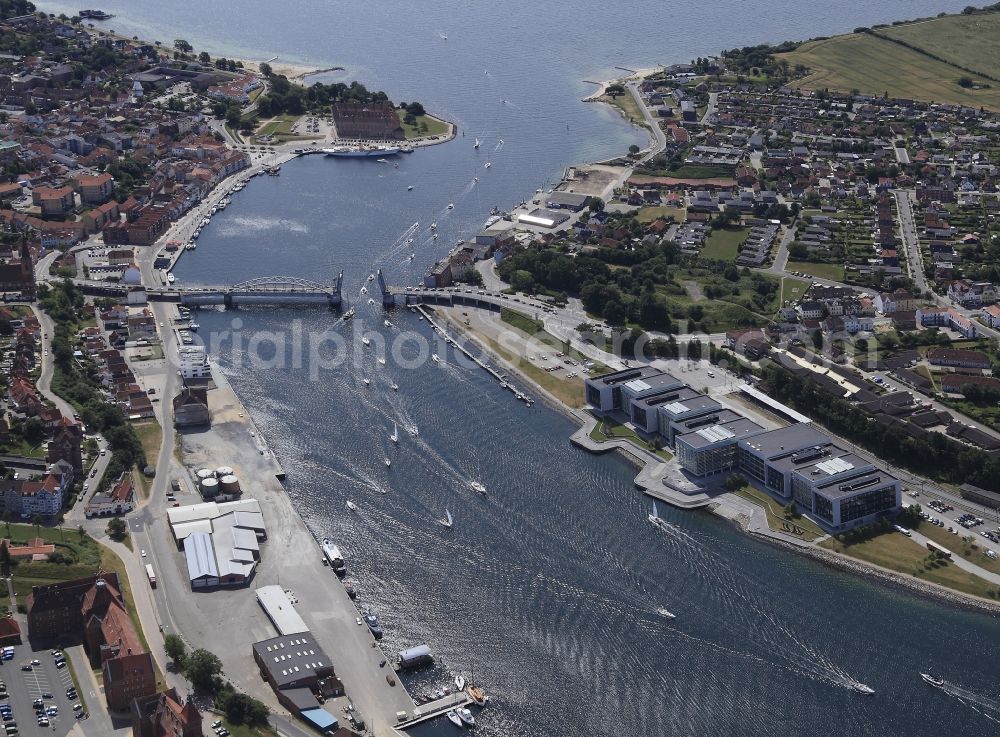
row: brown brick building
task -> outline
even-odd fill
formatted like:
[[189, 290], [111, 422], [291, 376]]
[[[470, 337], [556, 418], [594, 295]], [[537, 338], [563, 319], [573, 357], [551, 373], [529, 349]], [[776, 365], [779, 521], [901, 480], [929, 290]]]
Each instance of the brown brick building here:
[[145, 651], [128, 615], [116, 573], [102, 573], [61, 583], [33, 587], [27, 602], [29, 637], [35, 639], [82, 640], [92, 664], [101, 666], [108, 708], [114, 711], [127, 711], [134, 699], [153, 695], [156, 691], [155, 670], [151, 655]]
[[203, 737], [202, 716], [192, 702], [182, 702], [175, 689], [171, 688], [153, 695], [133, 700], [131, 707], [134, 737]]
[[333, 107], [333, 116], [338, 136], [342, 138], [352, 138], [390, 140], [403, 140], [405, 136], [397, 111], [390, 103], [335, 103]]

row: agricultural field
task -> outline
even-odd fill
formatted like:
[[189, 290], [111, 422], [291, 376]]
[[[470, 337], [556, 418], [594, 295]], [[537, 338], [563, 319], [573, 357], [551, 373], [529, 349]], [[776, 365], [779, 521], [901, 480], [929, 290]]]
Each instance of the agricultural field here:
[[[847, 34], [804, 44], [794, 51], [777, 57], [793, 66], [803, 64], [811, 70], [810, 74], [796, 82], [796, 86], [812, 89], [827, 88], [847, 92], [856, 89], [869, 94], [908, 98], [1000, 110], [1000, 85], [986, 78], [963, 71], [954, 66], [934, 59], [890, 41], [867, 34]], [[975, 40], [966, 37], [962, 43], [971, 55], [980, 53], [978, 35]], [[962, 88], [956, 82], [963, 76], [969, 76], [977, 88]], [[934, 29], [923, 29], [924, 34], [934, 34]]]
[[1000, 79], [1000, 13], [978, 13], [969, 15], [951, 15], [930, 20], [877, 29], [880, 34], [903, 41], [955, 65]]

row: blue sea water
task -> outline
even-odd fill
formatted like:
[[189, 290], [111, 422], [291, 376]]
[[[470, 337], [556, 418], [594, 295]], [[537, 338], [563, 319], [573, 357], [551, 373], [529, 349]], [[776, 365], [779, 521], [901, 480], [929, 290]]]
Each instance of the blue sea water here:
[[[645, 521], [652, 505], [632, 487], [633, 469], [615, 456], [593, 457], [568, 445], [571, 422], [539, 405], [527, 410], [480, 371], [448, 363], [411, 369], [345, 366], [312, 382], [307, 369], [243, 366], [224, 348], [217, 357], [288, 472], [287, 488], [314, 533], [342, 541], [363, 600], [376, 608], [386, 630], [387, 651], [426, 641], [438, 656], [439, 668], [414, 678], [416, 692], [445, 682], [448, 671], [474, 671], [494, 700], [478, 717], [483, 735], [882, 735], [997, 734], [1000, 667], [993, 653], [1000, 638], [998, 621], [921, 599], [768, 547], [710, 515], [659, 509], [674, 527], [666, 534]], [[437, 3], [233, 0], [225, 2], [112, 0], [101, 7], [117, 15], [106, 27], [167, 42], [180, 37], [217, 54], [346, 66], [342, 79], [357, 78], [399, 100], [416, 99], [459, 125], [466, 138], [399, 158], [399, 165], [308, 157], [285, 166], [280, 177], [259, 177], [215, 218], [175, 272], [182, 283], [222, 283], [278, 273], [329, 281], [342, 269], [365, 324], [381, 330], [381, 315], [358, 299], [363, 279], [378, 265], [396, 282], [412, 280], [458, 239], [473, 236], [494, 204], [504, 207], [556, 182], [567, 165], [615, 155], [644, 138], [605, 107], [579, 102], [596, 81], [617, 75], [616, 69], [685, 61], [733, 46], [843, 32], [857, 26], [962, 8], [958, 2], [828, 2], [602, 3], [443, 0]], [[306, 331], [355, 331], [324, 311], [240, 310], [243, 331], [282, 331], [297, 317]], [[963, 701], [920, 683], [918, 672], [931, 665], [947, 679], [982, 695], [982, 703]], [[411, 223], [422, 223], [412, 264], [394, 243]], [[230, 328], [235, 314], [207, 312], [198, 317], [204, 333]], [[428, 330], [405, 311], [392, 318], [396, 329]], [[868, 683], [878, 692], [867, 698], [847, 688], [852, 679]], [[386, 440], [394, 421], [405, 431], [396, 449]], [[456, 518], [451, 532], [435, 523], [447, 507]], [[451, 734], [448, 723], [417, 729], [418, 734]], [[469, 491], [473, 478], [488, 485], [486, 498]], [[75, 12], [76, 6], [41, 2], [44, 10]], [[361, 515], [343, 514], [348, 497], [360, 505]], [[439, 224], [440, 240], [429, 240], [429, 223]], [[659, 606], [678, 614], [674, 621], [657, 614]], [[470, 145], [473, 135], [485, 141], [478, 154]]]

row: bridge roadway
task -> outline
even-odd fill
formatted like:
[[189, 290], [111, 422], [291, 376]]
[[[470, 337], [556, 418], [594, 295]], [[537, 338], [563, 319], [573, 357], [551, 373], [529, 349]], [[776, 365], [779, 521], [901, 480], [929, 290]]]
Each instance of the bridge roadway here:
[[[341, 288], [343, 276], [342, 272], [333, 286], [294, 277], [266, 277], [226, 286], [177, 287], [173, 286], [146, 287], [147, 299], [154, 302], [172, 302], [195, 306], [224, 305], [228, 307], [239, 305], [326, 305], [338, 309], [342, 304]], [[131, 285], [85, 280], [74, 280], [85, 293], [97, 296], [126, 297]]]

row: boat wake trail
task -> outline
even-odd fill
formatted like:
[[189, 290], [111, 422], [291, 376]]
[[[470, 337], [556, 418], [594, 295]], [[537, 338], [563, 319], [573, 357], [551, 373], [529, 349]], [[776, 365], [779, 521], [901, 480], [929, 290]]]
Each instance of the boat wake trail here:
[[1000, 724], [1000, 700], [970, 691], [945, 680], [938, 688], [945, 693], [951, 696], [993, 722]]

